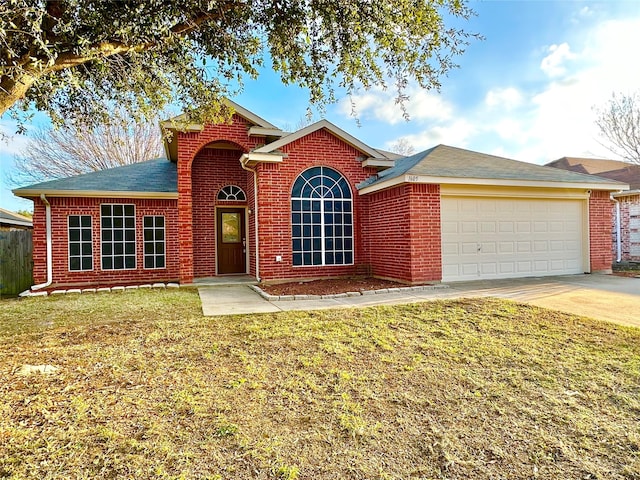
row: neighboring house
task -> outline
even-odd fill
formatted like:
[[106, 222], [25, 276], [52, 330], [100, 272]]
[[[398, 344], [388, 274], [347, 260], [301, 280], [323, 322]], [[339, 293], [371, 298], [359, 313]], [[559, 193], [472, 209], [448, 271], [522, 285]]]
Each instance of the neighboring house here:
[[[16, 189], [14, 194], [34, 200], [34, 281], [62, 285], [136, 284], [175, 280], [187, 285], [197, 279], [225, 275], [247, 274], [267, 282], [359, 275], [372, 275], [408, 283], [501, 278], [611, 271], [611, 193], [627, 185], [593, 176], [558, 170], [442, 145], [406, 158], [376, 150], [324, 119], [290, 134], [234, 103], [236, 113], [228, 125], [192, 125], [179, 117], [163, 124], [174, 133], [164, 146], [168, 157]], [[47, 216], [51, 224], [47, 242]]]
[[590, 174], [630, 184], [630, 190], [612, 194], [615, 202], [613, 206], [612, 228], [614, 257], [617, 262], [640, 262], [640, 166], [620, 161], [599, 159], [591, 159], [564, 157], [546, 165], [556, 168]]
[[33, 224], [31, 219], [27, 217], [17, 213], [7, 210], [0, 208], [0, 230], [25, 230], [33, 228]]

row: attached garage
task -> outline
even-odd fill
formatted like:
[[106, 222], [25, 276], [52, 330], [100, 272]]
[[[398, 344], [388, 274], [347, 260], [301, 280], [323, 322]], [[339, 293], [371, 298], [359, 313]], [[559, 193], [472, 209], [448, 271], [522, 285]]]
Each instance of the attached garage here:
[[626, 189], [627, 185], [600, 177], [546, 167], [442, 145], [397, 161], [391, 167], [359, 185], [359, 194], [370, 197], [370, 216], [368, 233], [371, 243], [373, 273], [382, 277], [399, 279], [411, 283], [438, 280], [446, 282], [606, 272], [611, 272], [611, 192]]
[[446, 196], [443, 192], [441, 203], [442, 257], [443, 281], [456, 281], [570, 274], [582, 273], [588, 270], [588, 258], [585, 254], [589, 247], [585, 243], [585, 220], [587, 201], [578, 199], [514, 198], [458, 196]]

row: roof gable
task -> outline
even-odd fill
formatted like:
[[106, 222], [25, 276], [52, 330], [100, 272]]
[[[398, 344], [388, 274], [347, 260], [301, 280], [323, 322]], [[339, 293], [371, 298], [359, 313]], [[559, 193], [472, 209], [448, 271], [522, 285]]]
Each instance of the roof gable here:
[[626, 184], [595, 176], [557, 169], [443, 145], [438, 145], [432, 149], [398, 160], [395, 166], [360, 184], [359, 190], [373, 191], [391, 184], [403, 183], [407, 178], [414, 177], [418, 179], [435, 183], [482, 184], [502, 184], [517, 183], [521, 185], [539, 186], [544, 185], [549, 186], [583, 188], [600, 188], [606, 190], [620, 190], [628, 187]]
[[345, 131], [328, 121], [323, 119], [275, 141], [253, 151], [259, 153], [272, 153], [282, 148], [282, 147], [321, 129], [325, 129], [333, 135], [347, 143], [371, 158], [387, 158], [383, 153], [365, 144]]

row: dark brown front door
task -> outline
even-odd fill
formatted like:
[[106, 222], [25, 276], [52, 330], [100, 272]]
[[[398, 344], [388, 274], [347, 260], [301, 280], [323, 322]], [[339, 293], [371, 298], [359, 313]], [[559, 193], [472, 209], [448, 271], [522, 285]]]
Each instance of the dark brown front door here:
[[246, 244], [245, 221], [245, 210], [241, 208], [219, 208], [217, 211], [217, 254], [218, 274], [225, 274], [246, 273]]

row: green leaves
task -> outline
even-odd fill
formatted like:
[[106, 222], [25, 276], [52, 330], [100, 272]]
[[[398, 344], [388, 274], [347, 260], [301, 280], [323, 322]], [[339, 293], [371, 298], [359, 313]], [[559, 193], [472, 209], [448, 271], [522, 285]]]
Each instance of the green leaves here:
[[402, 92], [410, 80], [425, 88], [439, 87], [439, 78], [455, 66], [453, 59], [475, 35], [445, 25], [444, 18], [467, 18], [473, 13], [462, 0], [396, 0], [389, 2], [361, 0], [141, 0], [134, 2], [115, 0], [9, 0], [0, 10], [0, 113], [33, 107], [48, 113], [55, 122], [99, 123], [114, 103], [121, 105], [135, 118], [142, 118], [175, 101], [197, 121], [208, 121], [220, 113], [220, 99], [241, 89], [244, 77], [254, 78], [268, 56], [285, 84], [298, 84], [308, 89], [310, 102], [321, 106], [335, 99], [336, 89], [346, 89], [347, 93], [395, 82], [400, 103], [406, 100]]

